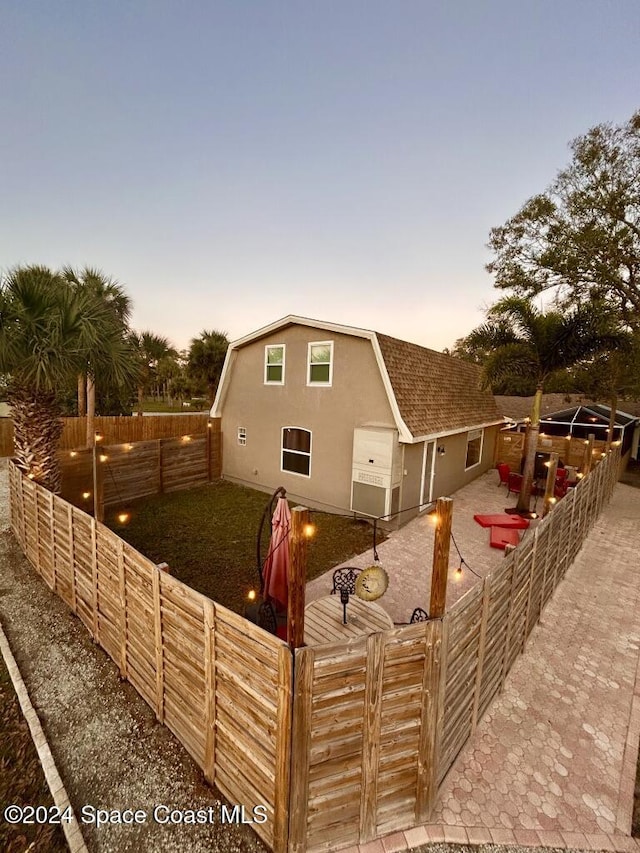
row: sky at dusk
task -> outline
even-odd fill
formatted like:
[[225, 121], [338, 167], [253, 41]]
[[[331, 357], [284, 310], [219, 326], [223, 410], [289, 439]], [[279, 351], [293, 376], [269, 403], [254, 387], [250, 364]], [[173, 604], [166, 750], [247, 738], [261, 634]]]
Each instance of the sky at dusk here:
[[570, 157], [568, 142], [600, 122], [624, 123], [640, 105], [640, 3], [636, 0], [456, 0], [436, 2], [357, 0], [192, 2], [51, 0], [4, 0], [0, 12], [0, 270], [25, 263], [98, 267], [124, 285], [134, 301], [133, 326], [165, 335], [180, 349], [206, 327], [236, 338], [292, 313], [376, 330], [440, 350], [483, 320], [482, 308], [499, 296], [486, 269], [488, 231], [514, 214], [529, 196], [545, 189]]

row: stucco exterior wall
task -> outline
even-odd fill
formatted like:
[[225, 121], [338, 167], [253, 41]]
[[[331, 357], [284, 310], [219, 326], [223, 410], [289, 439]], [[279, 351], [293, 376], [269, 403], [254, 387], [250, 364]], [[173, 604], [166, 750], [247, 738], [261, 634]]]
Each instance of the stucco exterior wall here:
[[[353, 433], [355, 427], [374, 424], [395, 427], [392, 412], [384, 389], [370, 341], [304, 326], [290, 326], [269, 336], [250, 343], [236, 351], [230, 373], [228, 389], [222, 403], [223, 477], [269, 492], [282, 484], [293, 498], [308, 500], [311, 504], [349, 510], [352, 467]], [[297, 427], [312, 431], [310, 477], [281, 471], [281, 432], [283, 427]], [[334, 342], [332, 386], [307, 386], [308, 343], [326, 341]], [[264, 385], [265, 345], [285, 344], [285, 380], [283, 385]], [[239, 446], [237, 436], [239, 427], [246, 429], [246, 446]]]
[[494, 451], [498, 427], [484, 428], [484, 434], [481, 459], [480, 464], [465, 471], [465, 465], [467, 446], [467, 436], [466, 432], [442, 438], [437, 440], [437, 446], [445, 449], [445, 456], [436, 455], [433, 498], [448, 496], [492, 467], [494, 463]]

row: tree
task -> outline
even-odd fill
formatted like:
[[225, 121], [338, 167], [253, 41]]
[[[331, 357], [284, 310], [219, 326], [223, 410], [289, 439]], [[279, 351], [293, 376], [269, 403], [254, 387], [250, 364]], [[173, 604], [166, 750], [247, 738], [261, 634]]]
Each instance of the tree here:
[[75, 290], [59, 275], [42, 266], [29, 266], [15, 268], [0, 282], [0, 373], [10, 375], [9, 401], [12, 407], [14, 426], [14, 453], [18, 467], [31, 478], [55, 492], [60, 490], [60, 476], [56, 456], [57, 443], [62, 429], [57, 389], [66, 385], [76, 377], [82, 368], [85, 353], [100, 345], [101, 328], [96, 303], [86, 293]]
[[495, 286], [513, 290], [516, 295], [530, 296], [552, 289], [569, 304], [580, 305], [593, 299], [607, 301], [616, 307], [623, 322], [636, 330], [640, 330], [640, 110], [623, 126], [598, 125], [571, 143], [573, 159], [544, 193], [534, 196], [503, 226], [492, 229], [488, 246], [496, 255], [486, 268], [495, 275]]
[[135, 356], [137, 371], [138, 401], [138, 415], [143, 415], [144, 395], [151, 393], [156, 377], [159, 362], [168, 357], [177, 357], [177, 352], [170, 344], [167, 338], [156, 334], [150, 331], [146, 331], [139, 333], [131, 333], [130, 342], [135, 352]]
[[62, 269], [62, 276], [75, 290], [84, 294], [87, 301], [93, 301], [98, 312], [101, 331], [100, 345], [86, 352], [83, 369], [78, 378], [78, 415], [82, 416], [87, 411], [86, 440], [88, 448], [93, 444], [95, 432], [96, 382], [101, 383], [107, 392], [107, 384], [113, 384], [113, 370], [116, 363], [119, 375], [115, 384], [120, 385], [120, 379], [132, 380], [134, 375], [133, 354], [129, 339], [128, 323], [132, 307], [131, 300], [122, 286], [99, 270], [87, 267], [79, 271], [67, 266]]
[[531, 415], [522, 486], [517, 506], [519, 510], [528, 511], [532, 486], [539, 429], [541, 399], [545, 384], [556, 371], [570, 367], [585, 358], [617, 347], [621, 341], [621, 334], [601, 304], [577, 307], [567, 312], [555, 311], [541, 312], [527, 300], [519, 297], [505, 297], [489, 309], [487, 321], [468, 336], [469, 346], [483, 348], [489, 352], [483, 368], [487, 384], [493, 384], [511, 376], [533, 379], [536, 389]]
[[189, 358], [187, 368], [188, 373], [191, 378], [205, 382], [208, 389], [209, 403], [213, 404], [217, 387], [219, 383], [224, 362], [229, 343], [226, 333], [217, 331], [210, 331], [204, 330], [198, 338], [192, 339], [189, 351]]

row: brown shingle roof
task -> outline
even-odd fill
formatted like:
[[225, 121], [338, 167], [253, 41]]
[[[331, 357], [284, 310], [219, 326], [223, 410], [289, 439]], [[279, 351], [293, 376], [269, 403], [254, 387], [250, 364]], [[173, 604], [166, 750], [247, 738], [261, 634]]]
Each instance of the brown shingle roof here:
[[400, 411], [401, 417], [414, 437], [473, 427], [493, 421], [499, 421], [501, 416], [490, 390], [482, 390], [480, 369], [476, 366], [445, 354], [381, 334], [376, 333], [380, 348]]

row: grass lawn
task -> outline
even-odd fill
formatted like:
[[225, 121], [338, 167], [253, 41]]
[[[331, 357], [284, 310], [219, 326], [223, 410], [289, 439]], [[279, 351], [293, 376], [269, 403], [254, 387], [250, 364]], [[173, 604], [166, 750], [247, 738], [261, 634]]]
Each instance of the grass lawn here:
[[[249, 589], [259, 590], [259, 577], [256, 566], [256, 538], [261, 517], [269, 499], [268, 494], [223, 481], [217, 481], [203, 487], [145, 499], [131, 505], [131, 519], [125, 527], [117, 522], [116, 511], [107, 512], [105, 522], [124, 539], [155, 562], [167, 562], [173, 576], [218, 602], [239, 613], [243, 613]], [[308, 544], [308, 581], [337, 565], [370, 548], [372, 544], [372, 527], [368, 522], [313, 512], [312, 519], [317, 531]], [[262, 558], [266, 557], [270, 525], [265, 522], [263, 535]], [[378, 532], [378, 542], [385, 536]]]

